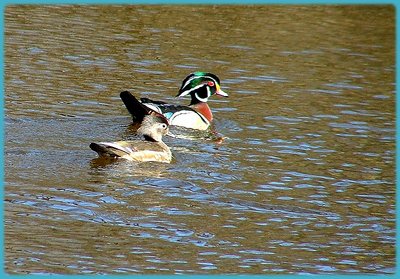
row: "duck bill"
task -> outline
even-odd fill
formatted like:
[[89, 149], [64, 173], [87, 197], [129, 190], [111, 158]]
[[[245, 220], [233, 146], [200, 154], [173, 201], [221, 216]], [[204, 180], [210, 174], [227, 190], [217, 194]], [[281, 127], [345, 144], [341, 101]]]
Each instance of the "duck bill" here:
[[214, 94], [221, 96], [226, 97], [230, 96], [228, 94], [220, 89]]

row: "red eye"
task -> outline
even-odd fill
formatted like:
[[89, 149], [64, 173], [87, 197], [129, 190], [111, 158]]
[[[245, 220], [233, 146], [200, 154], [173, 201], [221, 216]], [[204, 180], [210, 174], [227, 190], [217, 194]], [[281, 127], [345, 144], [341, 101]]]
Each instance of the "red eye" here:
[[207, 84], [209, 84], [207, 85], [211, 87], [215, 85], [214, 82], [210, 81], [209, 80]]

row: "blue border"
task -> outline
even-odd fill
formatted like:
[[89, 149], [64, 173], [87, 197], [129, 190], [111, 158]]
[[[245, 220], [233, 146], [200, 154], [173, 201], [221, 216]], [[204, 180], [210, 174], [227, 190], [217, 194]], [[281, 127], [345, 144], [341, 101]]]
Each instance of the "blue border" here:
[[[64, 1], [60, 0], [22, 0], [18, 1], [6, 0], [1, 0], [0, 9], [0, 28], [2, 31], [0, 38], [0, 44], [2, 47], [3, 53], [0, 57], [1, 69], [1, 91], [2, 97], [0, 101], [0, 124], [2, 133], [0, 133], [0, 143], [1, 149], [0, 162], [1, 166], [0, 173], [0, 179], [3, 183], [0, 192], [1, 199], [0, 204], [0, 209], [2, 213], [0, 216], [1, 223], [0, 232], [2, 236], [1, 241], [0, 261], [2, 265], [0, 273], [0, 278], [13, 278], [22, 276], [24, 275], [10, 275], [5, 272], [4, 259], [4, 184], [4, 180], [5, 176], [4, 171], [4, 151], [5, 144], [4, 131], [4, 117], [5, 113], [4, 102], [5, 91], [4, 80], [5, 73], [4, 68], [4, 17], [5, 7], [12, 4], [145, 4], [149, 5], [154, 4], [296, 4], [300, 5], [307, 4], [336, 4], [340, 5], [353, 4], [371, 4], [384, 5], [390, 4], [395, 6], [396, 30], [396, 44], [395, 48], [396, 56], [396, 81], [399, 80], [400, 75], [398, 71], [398, 52], [400, 43], [397, 39], [399, 34], [398, 27], [400, 23], [397, 10], [398, 10], [397, 0], [387, 1], [389, 0], [338, 0], [334, 1], [324, 0], [260, 0], [220, 0], [216, 1], [208, 0], [141, 0], [137, 1], [121, 0], [112, 1], [108, 0], [68, 0]], [[400, 227], [397, 211], [398, 211], [397, 201], [399, 200], [400, 195], [397, 189], [397, 172], [400, 161], [398, 158], [399, 153], [397, 149], [397, 140], [400, 134], [398, 130], [400, 119], [396, 118], [396, 157], [395, 161], [396, 165], [396, 260], [395, 274], [391, 275], [362, 275], [358, 274], [352, 275], [255, 275], [184, 275], [182, 276], [201, 279], [237, 277], [248, 277], [253, 279], [264, 278], [273, 278], [298, 277], [311, 276], [315, 278], [325, 278], [329, 279], [337, 277], [341, 279], [376, 278], [376, 276], [388, 278], [397, 278], [400, 261], [398, 256], [399, 246], [397, 240], [397, 233]], [[136, 277], [167, 278], [175, 278], [183, 275], [102, 275], [102, 277], [125, 278], [132, 276]], [[96, 275], [50, 275], [51, 277], [64, 278], [77, 278], [100, 277]], [[49, 275], [25, 275], [24, 278], [49, 278]], [[396, 107], [395, 111], [397, 116], [398, 101], [397, 91], [397, 81], [396, 84]]]

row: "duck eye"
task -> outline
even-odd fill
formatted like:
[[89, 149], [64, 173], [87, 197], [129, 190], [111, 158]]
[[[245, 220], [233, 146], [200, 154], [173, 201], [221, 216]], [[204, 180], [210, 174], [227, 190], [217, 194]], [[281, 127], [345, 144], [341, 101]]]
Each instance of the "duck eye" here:
[[211, 81], [209, 81], [208, 80], [207, 85], [211, 87], [215, 85], [215, 83]]

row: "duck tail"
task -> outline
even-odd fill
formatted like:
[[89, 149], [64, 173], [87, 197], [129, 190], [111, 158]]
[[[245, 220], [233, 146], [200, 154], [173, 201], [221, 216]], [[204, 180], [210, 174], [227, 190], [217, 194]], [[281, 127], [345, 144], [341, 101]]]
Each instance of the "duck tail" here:
[[[142, 98], [142, 102], [138, 101], [129, 91], [124, 91], [120, 93], [120, 97], [124, 103], [127, 109], [132, 116], [134, 121], [141, 122], [142, 122], [145, 116], [148, 115], [153, 115], [158, 117], [163, 122], [169, 125], [169, 121], [168, 120], [161, 112], [156, 112], [157, 107], [153, 106], [150, 107], [143, 104], [150, 100], [151, 102], [151, 100], [146, 98]], [[162, 102], [158, 102], [159, 104], [164, 103]]]
[[109, 157], [113, 158], [124, 157], [122, 156], [127, 155], [132, 151], [121, 145], [117, 143], [109, 142], [101, 142], [97, 143], [92, 143], [88, 146], [94, 151], [97, 152], [99, 156], [105, 157]]
[[120, 93], [120, 97], [125, 105], [127, 109], [132, 116], [134, 121], [138, 121], [140, 122], [143, 120], [144, 116], [149, 114], [151, 110], [151, 109], [144, 105], [139, 101], [128, 91], [124, 91]]

